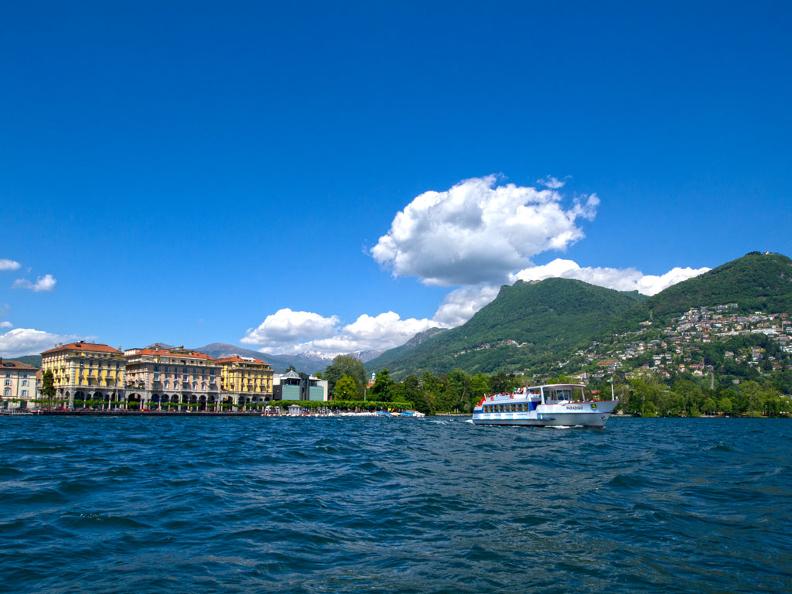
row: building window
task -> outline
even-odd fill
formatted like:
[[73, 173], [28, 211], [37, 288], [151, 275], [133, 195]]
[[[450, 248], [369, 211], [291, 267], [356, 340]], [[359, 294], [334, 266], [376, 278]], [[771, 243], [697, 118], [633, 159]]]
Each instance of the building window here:
[[28, 381], [27, 379], [23, 379], [21, 382], [22, 387], [23, 386], [27, 386], [28, 385]]
[[22, 390], [21, 393], [22, 397], [27, 397], [28, 393], [28, 391], [26, 390]]
[[4, 391], [4, 396], [10, 396], [11, 391], [10, 388], [5, 388]]

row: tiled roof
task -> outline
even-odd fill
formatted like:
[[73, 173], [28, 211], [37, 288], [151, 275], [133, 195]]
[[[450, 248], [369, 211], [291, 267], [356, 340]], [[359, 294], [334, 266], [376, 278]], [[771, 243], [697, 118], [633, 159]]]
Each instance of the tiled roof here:
[[41, 355], [55, 353], [63, 351], [74, 351], [97, 352], [116, 354], [121, 355], [121, 351], [105, 344], [88, 343], [81, 341], [59, 345], [51, 349], [44, 351]]
[[6, 360], [0, 359], [0, 368], [9, 369], [23, 370], [30, 371], [35, 371], [37, 368], [21, 362], [13, 360]]
[[186, 358], [201, 359], [209, 361], [215, 361], [212, 357], [203, 353], [188, 351], [182, 352], [163, 349], [147, 349], [137, 349], [135, 355], [164, 356], [176, 358]]
[[253, 363], [255, 364], [270, 365], [264, 361], [258, 359], [252, 358], [244, 358], [238, 355], [234, 355], [217, 359], [217, 363]]

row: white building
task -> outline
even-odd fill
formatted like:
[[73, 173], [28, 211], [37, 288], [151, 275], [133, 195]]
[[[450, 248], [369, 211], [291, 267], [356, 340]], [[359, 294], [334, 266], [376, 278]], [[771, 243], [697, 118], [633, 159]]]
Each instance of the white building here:
[[32, 401], [37, 399], [37, 386], [36, 377], [37, 369], [29, 365], [14, 360], [4, 360], [0, 358], [0, 379], [1, 385], [0, 409], [29, 409], [37, 407], [37, 403]]

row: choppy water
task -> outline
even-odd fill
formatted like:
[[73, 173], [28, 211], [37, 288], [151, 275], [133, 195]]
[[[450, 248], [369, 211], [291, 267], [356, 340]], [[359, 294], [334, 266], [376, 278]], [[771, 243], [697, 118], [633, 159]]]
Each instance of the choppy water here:
[[6, 591], [176, 591], [376, 592], [595, 591], [792, 591], [792, 422], [780, 420], [668, 420], [612, 419], [605, 431], [476, 427], [460, 418], [395, 419], [149, 418], [0, 418], [0, 588]]

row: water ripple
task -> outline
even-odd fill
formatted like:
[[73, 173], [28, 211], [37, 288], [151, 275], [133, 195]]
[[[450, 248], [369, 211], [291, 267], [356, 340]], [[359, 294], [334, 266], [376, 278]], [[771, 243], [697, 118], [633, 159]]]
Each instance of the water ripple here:
[[163, 592], [202, 591], [345, 592], [511, 592], [515, 591], [568, 592], [792, 591], [792, 474], [789, 451], [792, 424], [782, 420], [729, 420], [613, 419], [604, 431], [475, 427], [461, 418], [406, 419], [124, 418], [12, 418], [1, 418], [0, 499], [0, 591], [70, 592], [81, 590]]

